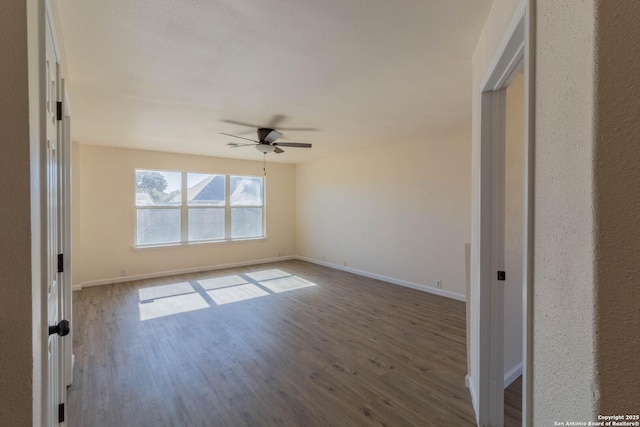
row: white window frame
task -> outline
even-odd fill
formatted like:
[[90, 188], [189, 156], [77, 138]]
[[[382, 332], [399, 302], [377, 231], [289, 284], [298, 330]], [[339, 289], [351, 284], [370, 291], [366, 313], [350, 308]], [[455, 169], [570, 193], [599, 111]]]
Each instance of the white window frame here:
[[[257, 175], [226, 174], [210, 172], [200, 172], [167, 170], [144, 168], [135, 168], [134, 175], [139, 171], [181, 173], [181, 204], [173, 206], [169, 205], [159, 206], [152, 205], [144, 206], [138, 206], [135, 199], [135, 191], [134, 195], [134, 248], [148, 248], [168, 246], [220, 243], [236, 241], [255, 240], [266, 239], [267, 235], [266, 228], [266, 177]], [[137, 237], [138, 223], [137, 214], [139, 209], [180, 209], [180, 241], [176, 242], [145, 244], [138, 244]], [[219, 175], [225, 177], [225, 202], [223, 206], [208, 205], [199, 206], [195, 205], [189, 206], [188, 201], [188, 190], [187, 175], [191, 173], [207, 175]], [[195, 240], [189, 240], [189, 209], [224, 209], [224, 237], [219, 239]], [[231, 234], [232, 208], [260, 208], [262, 211], [262, 234], [259, 236], [251, 237], [233, 238]], [[261, 181], [262, 204], [258, 205], [237, 205], [231, 206], [230, 199], [230, 195], [231, 177], [238, 177], [259, 178]]]
[[[265, 222], [265, 180], [266, 178], [262, 176], [242, 175], [227, 175], [226, 200], [227, 201], [226, 206], [229, 220], [226, 221], [227, 216], [225, 216], [225, 222], [226, 228], [225, 233], [229, 240], [244, 240], [264, 238], [266, 237]], [[260, 208], [262, 211], [262, 236], [249, 237], [232, 238], [231, 232], [232, 214], [233, 209], [239, 209], [242, 208]], [[262, 203], [259, 205], [231, 205], [230, 199], [231, 179], [232, 177], [249, 178], [257, 178], [261, 179], [262, 188], [261, 189], [261, 195]]]

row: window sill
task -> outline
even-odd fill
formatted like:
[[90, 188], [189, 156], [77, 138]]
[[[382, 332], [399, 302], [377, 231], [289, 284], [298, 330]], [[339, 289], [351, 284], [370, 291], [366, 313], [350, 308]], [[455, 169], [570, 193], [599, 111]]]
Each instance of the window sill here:
[[186, 247], [192, 246], [211, 245], [234, 243], [249, 242], [267, 240], [266, 235], [261, 237], [242, 238], [236, 239], [229, 239], [206, 241], [181, 242], [175, 243], [164, 244], [144, 245], [135, 245], [131, 247], [133, 251], [143, 251], [149, 249], [161, 249], [165, 248]]

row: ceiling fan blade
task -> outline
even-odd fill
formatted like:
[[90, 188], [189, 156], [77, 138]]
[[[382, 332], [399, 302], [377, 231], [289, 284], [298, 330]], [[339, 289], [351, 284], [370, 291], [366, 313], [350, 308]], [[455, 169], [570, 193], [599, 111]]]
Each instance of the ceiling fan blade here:
[[280, 149], [282, 148], [276, 147], [275, 148], [274, 153], [278, 154], [280, 153], [284, 153], [284, 150]]
[[238, 121], [222, 119], [224, 120], [220, 120], [221, 122], [238, 125], [250, 127], [255, 128], [261, 127], [259, 126]]
[[275, 146], [290, 147], [307, 148], [311, 148], [313, 144], [308, 143], [304, 143], [286, 142], [281, 142], [271, 144]]
[[272, 130], [272, 131], [268, 133], [266, 137], [265, 136], [264, 141], [270, 143], [270, 144], [275, 142], [276, 140], [282, 136], [282, 133], [278, 132], [279, 131]]
[[241, 137], [239, 136], [221, 132], [222, 135], [230, 136], [233, 137], [243, 139], [257, 143], [260, 142], [247, 138]]
[[278, 124], [282, 122], [286, 117], [285, 115], [277, 114], [272, 117], [273, 118], [269, 121], [268, 126], [270, 128], [276, 128]]
[[226, 145], [230, 147], [231, 148], [235, 148], [249, 146], [255, 146], [255, 144], [253, 144], [235, 143], [231, 142]]
[[318, 129], [316, 128], [305, 128], [299, 127], [301, 128], [295, 127], [280, 127], [279, 129], [283, 130], [284, 131], [318, 131]]

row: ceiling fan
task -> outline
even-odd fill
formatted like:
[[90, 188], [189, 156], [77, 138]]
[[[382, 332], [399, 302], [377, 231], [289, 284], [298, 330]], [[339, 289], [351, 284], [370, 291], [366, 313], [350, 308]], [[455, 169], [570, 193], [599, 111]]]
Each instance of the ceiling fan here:
[[231, 142], [226, 144], [232, 148], [235, 148], [249, 146], [255, 146], [257, 150], [265, 154], [273, 152], [277, 154], [285, 152], [279, 147], [311, 148], [312, 144], [308, 143], [286, 142], [276, 142], [283, 134], [271, 128], [257, 128], [258, 141], [240, 136], [221, 132], [221, 134], [250, 141], [252, 141], [252, 144], [246, 143], [237, 143]]

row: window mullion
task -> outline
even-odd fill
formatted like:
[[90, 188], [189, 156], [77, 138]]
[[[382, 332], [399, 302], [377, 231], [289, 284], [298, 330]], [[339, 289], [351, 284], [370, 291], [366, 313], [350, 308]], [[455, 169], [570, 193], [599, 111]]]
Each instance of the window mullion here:
[[231, 237], [231, 218], [230, 195], [230, 175], [225, 175], [225, 216], [224, 214], [225, 222], [225, 239], [230, 241]]
[[181, 242], [184, 243], [188, 242], [188, 210], [187, 201], [188, 197], [187, 190], [187, 185], [186, 172], [182, 172], [181, 175], [181, 238]]

